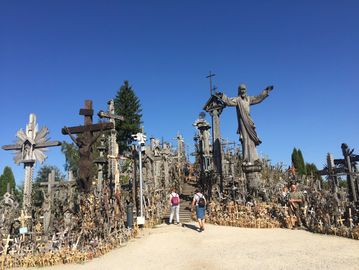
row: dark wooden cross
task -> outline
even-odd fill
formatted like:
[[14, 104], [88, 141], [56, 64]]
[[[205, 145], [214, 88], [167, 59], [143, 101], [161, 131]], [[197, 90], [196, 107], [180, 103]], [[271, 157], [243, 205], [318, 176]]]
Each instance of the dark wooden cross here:
[[[79, 163], [79, 172], [77, 181], [79, 188], [87, 193], [91, 192], [93, 176], [91, 172], [92, 156], [92, 145], [96, 140], [99, 136], [94, 137], [93, 134], [95, 132], [100, 132], [113, 129], [115, 124], [111, 123], [103, 123], [93, 124], [92, 119], [93, 115], [92, 102], [91, 100], [85, 100], [85, 107], [80, 110], [79, 114], [84, 116], [84, 125], [77, 126], [73, 127], [64, 127], [62, 130], [62, 134], [69, 135], [79, 148], [79, 154], [80, 158]], [[82, 134], [82, 138], [74, 137], [73, 134]]]
[[210, 70], [208, 77], [207, 75], [206, 78], [209, 78], [210, 84], [210, 95], [213, 95], [212, 82], [212, 77], [213, 77], [217, 74], [212, 74]]
[[82, 109], [80, 109], [79, 114], [84, 116], [84, 125], [77, 126], [65, 128], [62, 129], [62, 134], [67, 135], [69, 134], [68, 131], [69, 130], [71, 134], [81, 134], [87, 131], [91, 132], [95, 132], [109, 130], [113, 128], [113, 124], [111, 123], [103, 123], [93, 124], [93, 116], [94, 112], [92, 108], [92, 100], [85, 100], [85, 107]]

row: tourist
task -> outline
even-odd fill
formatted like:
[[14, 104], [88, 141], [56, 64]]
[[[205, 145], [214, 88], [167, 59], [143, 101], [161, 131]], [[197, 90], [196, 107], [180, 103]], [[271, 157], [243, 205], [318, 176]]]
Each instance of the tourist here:
[[206, 200], [204, 196], [200, 191], [199, 189], [196, 189], [192, 203], [192, 210], [195, 205], [196, 207], [196, 214], [199, 226], [198, 230], [199, 232], [204, 231], [205, 214], [206, 206]]
[[293, 228], [297, 228], [296, 227], [293, 221], [293, 218], [295, 215], [299, 228], [302, 228], [302, 224], [301, 217], [300, 209], [302, 205], [304, 202], [304, 197], [302, 193], [297, 191], [296, 183], [292, 183], [290, 187], [290, 192], [288, 196], [289, 210], [290, 218]]
[[176, 187], [172, 188], [172, 193], [171, 191], [169, 202], [171, 206], [171, 212], [169, 220], [169, 224], [171, 224], [175, 213], [176, 216], [176, 220], [175, 224], [178, 224], [179, 222], [179, 212], [180, 202], [180, 198], [178, 193], [176, 193]]

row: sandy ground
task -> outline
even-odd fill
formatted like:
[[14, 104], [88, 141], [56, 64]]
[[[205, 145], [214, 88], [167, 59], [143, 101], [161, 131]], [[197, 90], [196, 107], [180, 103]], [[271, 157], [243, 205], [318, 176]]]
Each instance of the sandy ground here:
[[153, 229], [143, 231], [141, 237], [131, 241], [124, 247], [114, 250], [100, 258], [95, 259], [84, 264], [62, 265], [42, 269], [65, 270], [136, 269], [196, 269], [257, 269], [261, 270], [272, 269], [288, 269], [292, 270], [299, 269], [343, 269], [347, 270], [354, 269], [359, 269], [359, 241], [339, 237], [314, 234], [304, 231], [280, 229], [252, 229], [206, 225], [206, 230], [200, 233], [194, 230], [194, 222], [184, 227], [177, 225], [161, 225]]

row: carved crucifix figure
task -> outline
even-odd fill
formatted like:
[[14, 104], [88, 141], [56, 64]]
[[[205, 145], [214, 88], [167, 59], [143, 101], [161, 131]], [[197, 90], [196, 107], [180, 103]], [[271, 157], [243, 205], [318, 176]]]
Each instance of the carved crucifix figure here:
[[[104, 123], [92, 124], [93, 109], [92, 108], [92, 100], [85, 100], [85, 108], [80, 110], [79, 114], [84, 116], [84, 126], [69, 127], [65, 127], [61, 130], [64, 135], [68, 134], [73, 141], [79, 148], [79, 167], [77, 183], [80, 190], [88, 194], [91, 190], [93, 177], [92, 172], [92, 146], [96, 141], [101, 134], [102, 131], [109, 130], [113, 129], [113, 123]], [[95, 137], [93, 134], [94, 132], [99, 132]], [[81, 136], [74, 136], [74, 134], [81, 134]]]

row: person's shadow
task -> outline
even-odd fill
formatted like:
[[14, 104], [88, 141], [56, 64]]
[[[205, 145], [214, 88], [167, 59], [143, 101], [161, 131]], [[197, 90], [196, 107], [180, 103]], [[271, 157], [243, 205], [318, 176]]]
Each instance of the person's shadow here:
[[198, 231], [198, 227], [192, 224], [188, 224], [184, 223], [183, 222], [182, 227], [188, 228], [193, 230]]

